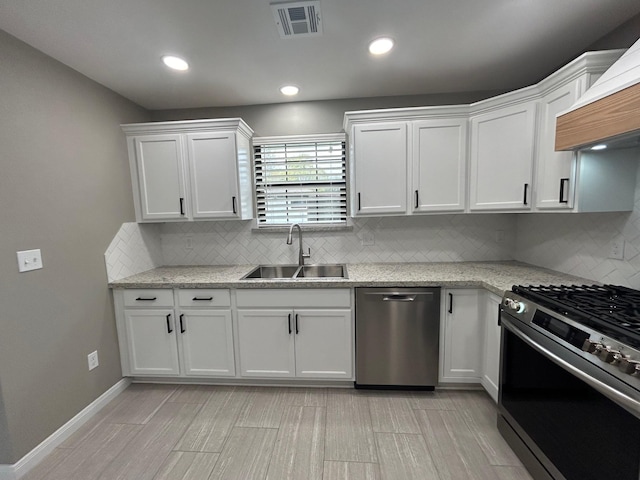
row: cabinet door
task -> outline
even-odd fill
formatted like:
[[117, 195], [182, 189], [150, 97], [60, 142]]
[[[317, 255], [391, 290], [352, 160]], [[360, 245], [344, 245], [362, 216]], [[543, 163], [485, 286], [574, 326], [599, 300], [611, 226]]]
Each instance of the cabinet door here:
[[481, 383], [487, 392], [488, 392], [497, 404], [498, 401], [500, 350], [500, 342], [501, 328], [498, 322], [498, 309], [502, 298], [486, 291], [484, 301], [484, 326], [485, 330], [484, 345], [484, 355], [483, 374]]
[[402, 214], [406, 213], [407, 164], [407, 127], [405, 123], [398, 122], [367, 125], [358, 125], [354, 127], [353, 150], [354, 160], [355, 190], [353, 198], [352, 211], [354, 215]]
[[210, 133], [196, 133], [187, 135], [188, 158], [189, 168], [192, 217], [196, 219], [215, 218], [234, 218], [238, 216], [239, 201], [238, 194], [237, 161], [235, 132], [212, 132]]
[[578, 99], [580, 80], [576, 80], [546, 95], [541, 102], [541, 116], [540, 129], [538, 137], [538, 143], [536, 183], [536, 207], [540, 209], [570, 209], [573, 205], [573, 199], [575, 171], [575, 152], [555, 152], [556, 114], [569, 108]]
[[308, 378], [323, 378], [327, 379], [336, 378], [348, 379], [352, 378], [352, 331], [351, 310], [311, 309], [300, 309], [294, 311], [295, 351], [296, 376]]
[[232, 323], [231, 310], [182, 310], [179, 316], [178, 326], [180, 333], [184, 373], [193, 376], [235, 376]]
[[413, 199], [412, 211], [417, 212], [440, 211], [464, 211], [465, 201], [467, 138], [467, 119], [463, 120], [428, 120], [413, 123], [413, 166], [412, 171]]
[[294, 335], [293, 328], [293, 310], [252, 310], [238, 309], [238, 327], [240, 367], [242, 376], [263, 377], [295, 377]]
[[481, 378], [484, 334], [479, 313], [479, 291], [475, 289], [446, 289], [443, 298], [443, 313], [442, 320], [444, 324], [441, 329], [441, 382], [451, 382], [479, 383]]
[[182, 136], [177, 135], [152, 135], [138, 136], [133, 139], [135, 150], [140, 200], [140, 207], [142, 219], [152, 221], [176, 219], [184, 219], [188, 217], [187, 206], [185, 202], [185, 193], [183, 171], [183, 147]]
[[498, 210], [502, 209], [519, 210], [529, 210], [531, 203], [531, 185], [534, 142], [536, 103], [532, 102], [526, 104], [506, 107], [471, 119], [471, 142], [470, 210]]
[[130, 375], [179, 375], [179, 369], [177, 343], [173, 309], [164, 309], [162, 310], [125, 310], [125, 322], [129, 353]]

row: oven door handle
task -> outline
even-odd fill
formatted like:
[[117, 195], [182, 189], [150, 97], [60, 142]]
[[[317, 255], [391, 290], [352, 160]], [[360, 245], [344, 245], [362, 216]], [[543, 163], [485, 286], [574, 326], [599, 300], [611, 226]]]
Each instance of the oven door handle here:
[[503, 316], [502, 321], [502, 325], [531, 347], [548, 358], [559, 366], [580, 379], [613, 401], [627, 410], [636, 417], [640, 419], [640, 403], [639, 401], [620, 392], [606, 384], [592, 377], [550, 351], [527, 336], [519, 330], [507, 319]]

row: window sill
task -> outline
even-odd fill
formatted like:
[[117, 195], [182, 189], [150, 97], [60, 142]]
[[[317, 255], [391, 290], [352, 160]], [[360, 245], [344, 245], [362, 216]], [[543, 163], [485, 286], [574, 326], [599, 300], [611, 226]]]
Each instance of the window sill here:
[[[302, 232], [349, 232], [354, 230], [353, 225], [327, 226], [311, 226], [301, 225]], [[263, 228], [253, 227], [251, 230], [252, 233], [277, 233], [288, 232], [291, 227], [289, 226], [275, 226], [271, 227], [261, 227]]]

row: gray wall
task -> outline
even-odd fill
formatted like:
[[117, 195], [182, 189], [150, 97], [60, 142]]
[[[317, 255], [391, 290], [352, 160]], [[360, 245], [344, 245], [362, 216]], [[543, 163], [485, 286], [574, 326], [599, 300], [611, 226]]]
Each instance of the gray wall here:
[[[14, 463], [122, 378], [111, 295], [108, 288], [103, 254], [122, 223], [134, 220], [125, 138], [119, 127], [119, 123], [149, 120], [146, 111], [0, 30], [0, 167], [0, 283], [0, 386], [0, 463]], [[44, 269], [18, 274], [16, 250], [42, 249]], [[100, 366], [90, 373], [87, 368], [87, 354], [98, 349]]]
[[291, 102], [279, 104], [174, 110], [159, 110], [150, 112], [154, 121], [182, 120], [210, 118], [242, 117], [254, 131], [256, 136], [313, 134], [342, 132], [343, 128], [343, 120], [345, 111], [422, 106], [466, 104], [492, 97], [502, 92], [481, 92], [387, 97], [380, 97], [303, 102]]

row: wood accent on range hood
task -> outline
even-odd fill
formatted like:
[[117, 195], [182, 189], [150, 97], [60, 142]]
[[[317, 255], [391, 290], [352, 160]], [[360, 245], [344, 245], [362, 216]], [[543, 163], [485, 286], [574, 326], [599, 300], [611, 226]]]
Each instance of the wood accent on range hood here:
[[556, 126], [555, 151], [574, 150], [598, 142], [602, 142], [614, 138], [630, 135], [636, 132], [640, 135], [640, 83], [638, 83], [565, 114], [558, 116]]

